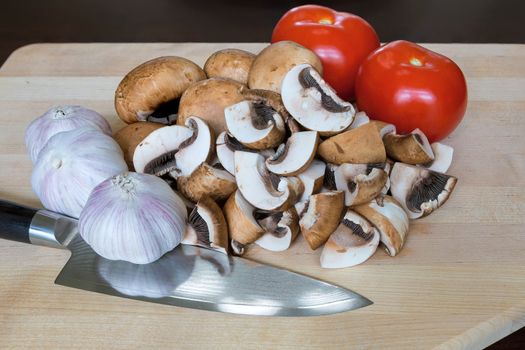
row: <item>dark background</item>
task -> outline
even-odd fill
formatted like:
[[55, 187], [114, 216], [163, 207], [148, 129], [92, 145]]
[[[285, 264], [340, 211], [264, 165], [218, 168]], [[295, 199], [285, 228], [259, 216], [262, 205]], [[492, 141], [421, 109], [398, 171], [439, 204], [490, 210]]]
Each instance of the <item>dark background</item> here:
[[[214, 1], [181, 0], [88, 0], [27, 0], [9, 1], [3, 0], [0, 6], [0, 65], [17, 47], [36, 42], [258, 42], [270, 41], [272, 28], [282, 14], [288, 9], [309, 2], [295, 1], [218, 0]], [[317, 3], [343, 11], [348, 11], [363, 17], [375, 28], [382, 42], [402, 39], [419, 42], [496, 43], [525, 43], [525, 0], [356, 0], [336, 1], [317, 1]], [[492, 346], [488, 349], [525, 349], [525, 328]]]
[[[88, 0], [27, 0], [9, 1], [3, 0], [0, 9], [0, 64], [15, 48], [34, 42], [147, 42], [155, 41], [178, 42], [190, 41], [199, 42], [269, 42], [273, 26], [281, 15], [289, 8], [306, 3], [301, 1], [255, 0], [224, 0], [220, 1], [178, 0]], [[362, 16], [374, 26], [382, 42], [400, 39], [422, 42], [474, 42], [525, 43], [525, 1], [521, 0], [381, 0], [347, 0], [343, 1], [318, 1], [318, 3]]]

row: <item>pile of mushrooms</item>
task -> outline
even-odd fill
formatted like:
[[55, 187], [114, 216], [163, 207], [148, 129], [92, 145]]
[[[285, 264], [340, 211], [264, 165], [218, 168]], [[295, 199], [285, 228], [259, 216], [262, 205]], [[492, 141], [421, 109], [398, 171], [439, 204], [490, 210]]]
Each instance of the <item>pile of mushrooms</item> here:
[[452, 163], [453, 148], [439, 143], [430, 144], [420, 129], [406, 135], [398, 135], [393, 125], [371, 120], [351, 103], [341, 100], [323, 79], [321, 62], [313, 52], [295, 43], [285, 41], [269, 45], [257, 55], [242, 50], [226, 49], [212, 54], [202, 69], [192, 62], [181, 57], [162, 57], [142, 64], [127, 74], [118, 87], [115, 96], [115, 105], [119, 118], [130, 124], [113, 135], [122, 148], [127, 164], [138, 173], [153, 174], [163, 179], [186, 200], [190, 219], [181, 243], [202, 246], [228, 254], [243, 255], [252, 244], [271, 251], [282, 251], [289, 248], [300, 232], [312, 250], [322, 247], [321, 267], [338, 268], [360, 264], [373, 255], [380, 242], [391, 257], [400, 253], [407, 238], [410, 220], [428, 215], [445, 203], [458, 179], [445, 173]]

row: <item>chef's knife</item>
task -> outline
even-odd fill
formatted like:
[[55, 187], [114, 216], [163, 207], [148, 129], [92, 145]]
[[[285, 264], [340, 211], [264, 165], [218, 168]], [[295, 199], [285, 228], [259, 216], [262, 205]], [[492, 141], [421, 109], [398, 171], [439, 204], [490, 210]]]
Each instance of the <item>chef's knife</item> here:
[[78, 233], [77, 220], [48, 210], [37, 210], [0, 200], [0, 238], [69, 250], [73, 253], [54, 283], [66, 286], [122, 297], [169, 305], [240, 314], [291, 316], [313, 316], [343, 312], [373, 304], [370, 300], [350, 290], [289, 271], [254, 262], [238, 257], [232, 257], [210, 249], [180, 245], [157, 261], [146, 265], [138, 265], [122, 261], [107, 260], [96, 254]]

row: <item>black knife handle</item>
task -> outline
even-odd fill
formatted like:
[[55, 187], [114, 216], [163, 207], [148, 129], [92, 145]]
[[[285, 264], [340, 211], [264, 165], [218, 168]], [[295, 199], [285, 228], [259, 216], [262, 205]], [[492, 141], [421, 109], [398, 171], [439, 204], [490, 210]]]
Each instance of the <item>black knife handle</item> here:
[[0, 200], [0, 238], [15, 241], [26, 243], [30, 243], [29, 236], [29, 229], [33, 218], [37, 211], [36, 209], [22, 206], [8, 201]]

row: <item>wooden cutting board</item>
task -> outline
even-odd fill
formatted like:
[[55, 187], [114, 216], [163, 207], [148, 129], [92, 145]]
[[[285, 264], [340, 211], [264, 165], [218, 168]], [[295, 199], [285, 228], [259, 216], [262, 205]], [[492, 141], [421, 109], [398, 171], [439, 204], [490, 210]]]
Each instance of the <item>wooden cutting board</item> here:
[[[150, 304], [71, 289], [53, 284], [54, 279], [68, 258], [67, 252], [4, 241], [0, 241], [0, 347], [77, 348], [256, 348], [371, 348], [420, 349], [438, 347], [445, 349], [481, 348], [524, 326], [525, 320], [525, 45], [440, 45], [424, 45], [452, 58], [461, 66], [468, 80], [470, 100], [464, 122], [445, 142], [455, 148], [454, 162], [449, 172], [460, 178], [455, 192], [445, 206], [430, 216], [412, 223], [406, 248], [394, 259], [379, 251], [365, 264], [349, 269], [324, 270], [319, 267], [319, 251], [310, 251], [301, 236], [287, 252], [273, 253], [254, 248], [248, 254], [249, 258], [287, 268], [353, 289], [374, 301], [373, 306], [337, 315], [307, 318], [278, 318], [239, 316]], [[258, 52], [265, 44], [42, 44], [27, 46], [15, 51], [0, 70], [0, 198], [35, 206], [40, 206], [30, 187], [31, 165], [24, 148], [24, 131], [29, 122], [55, 104], [80, 104], [101, 112], [116, 130], [123, 125], [117, 118], [113, 106], [113, 93], [123, 75], [141, 62], [162, 55], [181, 55], [202, 65], [209, 54], [221, 48], [235, 47]]]

